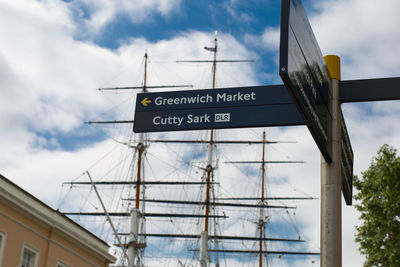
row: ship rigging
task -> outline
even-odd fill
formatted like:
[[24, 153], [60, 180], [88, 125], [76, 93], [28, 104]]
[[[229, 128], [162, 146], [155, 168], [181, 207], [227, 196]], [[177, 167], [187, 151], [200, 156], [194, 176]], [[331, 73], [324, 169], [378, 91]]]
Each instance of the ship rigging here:
[[[84, 173], [91, 181], [75, 181], [68, 183], [71, 187], [82, 186], [91, 186], [102, 204], [103, 211], [64, 211], [65, 215], [81, 218], [86, 216], [105, 217], [107, 222], [111, 225], [116, 242], [116, 247], [121, 249], [121, 260], [120, 265], [129, 267], [150, 266], [145, 260], [147, 249], [152, 254], [156, 254], [153, 246], [149, 244], [149, 239], [153, 240], [162, 239], [188, 240], [195, 241], [195, 245], [186, 248], [180, 247], [174, 252], [178, 264], [182, 266], [196, 266], [196, 260], [187, 255], [192, 253], [198, 257], [198, 263], [200, 267], [220, 266], [220, 255], [240, 254], [257, 255], [258, 259], [258, 266], [268, 266], [270, 256], [277, 255], [292, 255], [318, 257], [319, 253], [314, 252], [291, 250], [274, 250], [269, 248], [268, 243], [302, 243], [306, 242], [300, 237], [282, 237], [269, 236], [267, 229], [271, 219], [270, 210], [295, 210], [296, 206], [271, 204], [272, 201], [314, 200], [310, 196], [279, 197], [267, 195], [266, 164], [301, 164], [303, 161], [273, 160], [266, 160], [265, 146], [269, 144], [278, 144], [282, 142], [267, 140], [265, 130], [262, 134], [262, 140], [220, 140], [216, 138], [216, 130], [210, 129], [206, 140], [192, 139], [152, 139], [145, 133], [138, 133], [133, 144], [131, 141], [121, 143], [134, 150], [130, 165], [132, 170], [123, 181], [116, 181], [109, 179], [97, 180], [92, 178], [88, 170]], [[221, 163], [215, 155], [219, 146], [239, 146], [262, 145], [261, 161], [255, 160], [234, 161], [230, 160], [223, 162], [228, 165], [259, 165], [261, 171], [259, 187], [260, 196], [232, 195], [222, 198], [217, 191], [222, 186], [215, 173]], [[191, 164], [190, 166], [196, 168], [195, 175], [202, 173], [201, 179], [179, 179], [167, 180], [163, 178], [150, 177], [145, 173], [149, 144], [182, 146], [194, 150], [198, 150], [197, 145], [207, 145], [205, 164]], [[229, 219], [229, 210], [234, 208], [258, 211], [258, 219], [253, 222], [256, 226], [258, 234], [254, 236], [237, 234], [221, 234], [220, 220]], [[96, 187], [129, 187], [128, 193], [120, 196], [121, 206], [125, 206], [125, 211], [111, 211], [103, 205], [102, 197]], [[212, 88], [216, 90], [216, 83], [217, 63], [250, 62], [246, 60], [217, 60], [217, 34], [215, 34], [213, 46], [204, 48], [214, 54], [212, 60], [182, 60], [177, 62], [202, 63], [212, 63]], [[140, 90], [145, 93], [150, 89], [192, 87], [192, 85], [152, 86], [147, 85], [147, 72], [148, 56], [146, 51], [144, 58], [143, 86], [100, 88], [101, 91], [130, 90]], [[181, 226], [187, 230], [191, 229], [188, 233], [182, 232], [174, 233], [161, 228], [153, 227], [151, 232], [147, 226], [147, 221], [155, 218], [152, 226], [159, 222], [175, 224], [175, 230]], [[231, 248], [233, 242], [257, 242], [258, 249], [242, 249], [225, 248], [223, 244], [226, 240]], [[91, 124], [133, 124], [134, 120], [104, 120], [87, 122]], [[119, 228], [113, 224], [114, 220], [119, 222], [120, 218], [129, 218], [126, 229]], [[154, 194], [147, 193], [151, 186], [157, 187], [165, 192]], [[176, 190], [187, 188], [181, 199], [174, 198]], [[173, 207], [181, 206], [178, 212], [166, 212]], [[202, 225], [198, 232], [193, 232], [193, 225]], [[163, 99], [159, 103], [166, 104], [171, 100]], [[191, 157], [195, 160], [198, 156], [196, 151]], [[186, 212], [194, 207], [197, 212]], [[153, 205], [154, 211], [149, 211], [149, 205]], [[182, 165], [186, 168], [189, 166], [185, 161]], [[190, 220], [181, 223], [181, 218]], [[208, 101], [200, 98], [196, 101]], [[230, 96], [220, 96], [225, 99]], [[185, 158], [184, 154], [178, 157]], [[198, 192], [193, 194], [195, 188]], [[226, 207], [227, 211], [221, 209]]]

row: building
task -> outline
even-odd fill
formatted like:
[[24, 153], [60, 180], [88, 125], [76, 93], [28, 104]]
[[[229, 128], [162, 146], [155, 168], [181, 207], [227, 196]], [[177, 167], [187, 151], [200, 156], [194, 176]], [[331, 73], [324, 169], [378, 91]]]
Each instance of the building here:
[[61, 213], [51, 208], [1, 175], [0, 176], [0, 266], [7, 267], [105, 267], [117, 260], [109, 252], [109, 245]]

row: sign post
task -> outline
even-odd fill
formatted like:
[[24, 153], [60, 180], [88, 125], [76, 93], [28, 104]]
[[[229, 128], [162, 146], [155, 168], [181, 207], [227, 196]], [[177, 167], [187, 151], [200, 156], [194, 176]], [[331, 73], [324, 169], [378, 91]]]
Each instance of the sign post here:
[[331, 137], [328, 141], [331, 148], [331, 162], [327, 162], [324, 157], [321, 157], [321, 240], [320, 244], [321, 248], [320, 266], [325, 267], [338, 267], [342, 266], [342, 217], [341, 200], [342, 178], [341, 172], [342, 155], [342, 120], [340, 104], [339, 84], [340, 78], [340, 59], [336, 56], [326, 56], [325, 59], [329, 72], [331, 80], [332, 97], [329, 104], [330, 112], [332, 115], [331, 126]]
[[[321, 162], [321, 267], [342, 267], [342, 248], [341, 239], [342, 231], [341, 208], [342, 168], [344, 176], [345, 186], [343, 191], [347, 204], [351, 204], [352, 192], [349, 188], [352, 183], [352, 177], [347, 177], [352, 171], [352, 152], [345, 125], [341, 115], [339, 86], [340, 76], [340, 59], [335, 56], [328, 56], [324, 59], [300, 0], [282, 0], [280, 54], [280, 63], [279, 72], [281, 77], [297, 106], [322, 155]], [[344, 161], [342, 157], [342, 142], [344, 146]]]

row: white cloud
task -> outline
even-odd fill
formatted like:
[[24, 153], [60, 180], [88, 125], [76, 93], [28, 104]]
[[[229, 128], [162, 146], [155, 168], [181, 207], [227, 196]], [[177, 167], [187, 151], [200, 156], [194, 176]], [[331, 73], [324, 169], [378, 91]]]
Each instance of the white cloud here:
[[[85, 129], [82, 125], [85, 120], [96, 118], [101, 113], [110, 108], [110, 102], [117, 105], [117, 111], [111, 112], [112, 118], [132, 118], [132, 106], [134, 99], [125, 94], [113, 95], [103, 95], [94, 89], [101, 87], [140, 85], [143, 78], [136, 73], [142, 73], [142, 66], [136, 62], [142, 61], [145, 49], [149, 52], [150, 65], [148, 74], [149, 84], [191, 84], [199, 69], [197, 64], [174, 64], [175, 59], [196, 59], [210, 57], [211, 53], [202, 49], [206, 45], [212, 44], [212, 34], [197, 32], [190, 32], [169, 40], [152, 43], [142, 39], [127, 40], [125, 44], [115, 51], [103, 48], [89, 42], [75, 40], [73, 36], [79, 25], [74, 22], [72, 16], [65, 3], [55, 4], [51, 1], [38, 2], [28, 1], [32, 8], [23, 8], [13, 2], [0, 4], [0, 23], [5, 26], [0, 29], [3, 40], [0, 45], [1, 105], [0, 123], [2, 130], [0, 134], [0, 145], [6, 152], [0, 156], [0, 166], [2, 174], [14, 180], [24, 188], [43, 199], [50, 200], [54, 196], [51, 192], [41, 191], [41, 183], [32, 183], [32, 177], [41, 181], [53, 181], [54, 185], [72, 174], [69, 169], [77, 167], [76, 171], [83, 171], [75, 158], [81, 158], [82, 154], [90, 158], [97, 158], [99, 154], [94, 152], [100, 145], [95, 144], [90, 155], [82, 150], [67, 152], [62, 150], [62, 140], [58, 140], [59, 134], [79, 136]], [[237, 67], [228, 64], [217, 69], [217, 83], [232, 85], [239, 80], [244, 84], [254, 84], [254, 72], [248, 64]], [[245, 48], [231, 36], [221, 34], [220, 57], [240, 59], [253, 56]], [[200, 66], [204, 75], [193, 84], [205, 89], [211, 87], [210, 65]], [[118, 108], [118, 103], [125, 99], [129, 100], [125, 110]], [[168, 4], [164, 3], [158, 8], [166, 13]], [[56, 150], [48, 151], [45, 147], [52, 147]], [[230, 75], [227, 79], [225, 74]]]
[[127, 0], [116, 0], [112, 1], [106, 0], [75, 0], [71, 2], [72, 6], [75, 6], [77, 10], [86, 9], [87, 14], [80, 14], [82, 15], [87, 27], [92, 34], [97, 34], [108, 24], [113, 22], [121, 17], [125, 17], [134, 23], [140, 23], [146, 20], [151, 20], [151, 16], [155, 14], [159, 14], [162, 16], [167, 17], [172, 13], [178, 11], [181, 0], [137, 0], [133, 1]]
[[267, 48], [274, 51], [278, 51], [279, 49], [280, 32], [277, 29], [268, 27], [268, 28], [265, 29], [261, 38], [262, 44]]
[[341, 0], [337, 1], [323, 1], [318, 3], [316, 13], [311, 16], [311, 23], [322, 50], [324, 54], [335, 54], [341, 57], [343, 62], [343, 78], [348, 79], [354, 77], [361, 78], [368, 77], [397, 76], [400, 71], [399, 58], [400, 60], [400, 53], [398, 47], [400, 40], [400, 29], [396, 26], [400, 24], [400, 2], [395, 0], [385, 0], [378, 3], [373, 0], [362, 0], [344, 1]]
[[[341, 57], [342, 65], [342, 75], [343, 79], [355, 79], [398, 76], [400, 69], [399, 58], [400, 60], [400, 53], [398, 47], [400, 40], [400, 29], [396, 25], [400, 25], [400, 2], [393, 0], [386, 0], [382, 1], [378, 4], [373, 0], [327, 0], [325, 1], [314, 1], [315, 10], [311, 13], [306, 10], [312, 27], [321, 49], [324, 55], [331, 54], [337, 55]], [[270, 50], [277, 51], [279, 46], [279, 28], [273, 28], [267, 27], [261, 37], [249, 36], [247, 39], [254, 43], [261, 45]]]
[[242, 3], [236, 0], [230, 0], [223, 3], [223, 6], [228, 13], [233, 19], [238, 20], [244, 23], [249, 23], [254, 20], [254, 17], [250, 14], [243, 12], [243, 10], [241, 6]]
[[[149, 78], [157, 80], [149, 82], [172, 84], [182, 84], [182, 80], [200, 89], [211, 88], [211, 68], [210, 64], [198, 63], [173, 63], [177, 60], [189, 60], [212, 59], [212, 53], [204, 49], [204, 46], [213, 46], [213, 34], [193, 31], [192, 31], [180, 35], [168, 40], [162, 40], [155, 43], [148, 42], [144, 39], [132, 39], [127, 41], [125, 45], [121, 46], [117, 51], [125, 56], [128, 60], [133, 53], [137, 55], [138, 51], [138, 47], [141, 47], [140, 54], [146, 49], [148, 51], [150, 62], [155, 62], [150, 71]], [[251, 64], [239, 64], [235, 65], [230, 63], [222, 64], [217, 67], [217, 87], [222, 85], [226, 87], [232, 86], [239, 83], [243, 85], [255, 84], [255, 73]], [[231, 35], [218, 34], [218, 59], [253, 59], [257, 56], [250, 52]], [[165, 75], [165, 69], [171, 69], [176, 75], [171, 76]]]

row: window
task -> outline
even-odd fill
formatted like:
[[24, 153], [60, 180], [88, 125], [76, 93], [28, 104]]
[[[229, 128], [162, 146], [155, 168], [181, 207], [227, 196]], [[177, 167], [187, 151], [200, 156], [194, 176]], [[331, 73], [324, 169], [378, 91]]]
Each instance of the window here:
[[0, 231], [0, 266], [2, 266], [2, 261], [5, 248], [6, 242], [5, 244], [6, 240], [6, 234], [4, 232]]
[[23, 246], [22, 257], [20, 267], [37, 267], [37, 266], [39, 255], [38, 251], [26, 245]]

